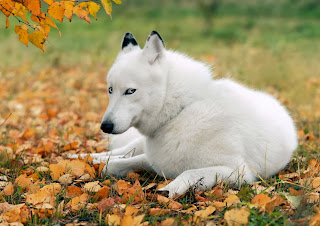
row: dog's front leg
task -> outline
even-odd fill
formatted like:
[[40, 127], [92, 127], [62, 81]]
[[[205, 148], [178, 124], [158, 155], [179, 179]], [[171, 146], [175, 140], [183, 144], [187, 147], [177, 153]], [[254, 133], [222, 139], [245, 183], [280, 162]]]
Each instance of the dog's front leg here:
[[215, 166], [217, 167], [212, 167], [196, 169], [189, 170], [185, 171], [181, 174], [173, 181], [163, 188], [158, 190], [163, 191], [169, 191], [169, 197], [171, 198], [176, 195], [181, 195], [188, 191], [188, 189], [194, 186], [196, 189], [203, 190], [211, 188], [215, 185], [217, 181], [229, 181], [233, 183], [238, 182], [242, 183], [244, 181], [251, 182], [255, 180], [255, 175], [248, 168], [242, 172], [242, 168], [235, 170], [229, 167], [225, 166]]
[[110, 160], [104, 168], [102, 172], [102, 175], [109, 174], [116, 176], [126, 176], [127, 173], [132, 171], [135, 169], [141, 169], [152, 170], [152, 169], [148, 161], [147, 162], [146, 154], [142, 154], [129, 158], [123, 158]]
[[[106, 162], [110, 160], [121, 158], [129, 158], [133, 156], [139, 155], [143, 153], [144, 153], [145, 147], [145, 137], [141, 137], [136, 139], [128, 144], [120, 148], [115, 149], [107, 152], [95, 153], [90, 154], [90, 156], [94, 159], [94, 163]], [[77, 158], [80, 156], [77, 154], [70, 154], [72, 155], [67, 155], [68, 158]], [[79, 155], [83, 158], [87, 156], [87, 154], [81, 154]]]

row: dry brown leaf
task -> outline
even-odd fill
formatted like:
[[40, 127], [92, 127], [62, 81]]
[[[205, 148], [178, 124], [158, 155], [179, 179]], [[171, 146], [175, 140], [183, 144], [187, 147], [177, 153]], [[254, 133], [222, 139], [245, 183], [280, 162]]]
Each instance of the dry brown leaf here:
[[280, 196], [279, 195], [275, 195], [271, 200], [269, 203], [267, 203], [265, 207], [266, 211], [271, 212], [269, 213], [273, 212], [273, 211], [275, 208], [280, 206], [281, 205], [286, 203], [286, 200]]
[[101, 188], [100, 184], [99, 186], [99, 181], [94, 181], [96, 182], [90, 182], [85, 184], [83, 188], [84, 191], [87, 192], [98, 192]]
[[21, 186], [23, 188], [27, 188], [31, 185], [33, 184], [33, 183], [31, 178], [27, 178], [27, 175], [25, 174], [20, 175], [17, 179], [16, 177], [15, 183], [17, 186]]
[[172, 217], [170, 217], [166, 219], [160, 223], [160, 226], [170, 226], [174, 225], [175, 219]]
[[200, 221], [202, 218], [206, 218], [213, 213], [216, 209], [214, 206], [210, 206], [202, 210], [196, 211], [193, 216], [193, 221], [196, 223], [200, 223]]
[[71, 174], [64, 174], [66, 175], [61, 175], [63, 176], [59, 177], [58, 182], [60, 182], [62, 184], [67, 185], [72, 183], [73, 182], [73, 178]]
[[5, 195], [3, 196], [8, 196], [13, 195], [14, 191], [14, 187], [12, 183], [10, 181], [9, 184], [5, 186], [3, 190], [0, 194]]
[[116, 203], [114, 198], [105, 198], [103, 199], [97, 203], [97, 206], [100, 212], [104, 212], [108, 209], [114, 206], [115, 204]]

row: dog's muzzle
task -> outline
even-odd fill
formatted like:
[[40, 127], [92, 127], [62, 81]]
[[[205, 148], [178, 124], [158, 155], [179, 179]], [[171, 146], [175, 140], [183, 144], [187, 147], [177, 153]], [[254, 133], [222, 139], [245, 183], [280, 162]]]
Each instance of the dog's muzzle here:
[[114, 124], [110, 122], [103, 122], [100, 127], [103, 132], [106, 133], [112, 133], [114, 126]]

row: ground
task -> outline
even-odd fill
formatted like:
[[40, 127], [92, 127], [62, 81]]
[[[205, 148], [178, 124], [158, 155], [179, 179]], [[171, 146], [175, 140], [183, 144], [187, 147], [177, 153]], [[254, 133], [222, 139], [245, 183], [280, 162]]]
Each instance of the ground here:
[[[70, 223], [123, 224], [167, 225], [176, 224], [231, 224], [238, 223], [255, 225], [278, 224], [311, 224], [316, 225], [320, 223], [319, 201], [320, 171], [319, 161], [320, 131], [320, 44], [320, 18], [307, 14], [270, 15], [254, 12], [244, 12], [236, 8], [230, 14], [224, 7], [212, 19], [212, 24], [206, 23], [202, 12], [196, 5], [191, 7], [186, 3], [178, 6], [173, 3], [161, 8], [157, 5], [140, 7], [133, 3], [124, 4], [114, 8], [112, 21], [101, 13], [91, 25], [76, 19], [71, 23], [58, 24], [63, 37], [52, 31], [44, 53], [32, 46], [28, 48], [19, 42], [12, 28], [0, 32], [0, 110], [0, 222], [21, 222], [27, 224], [65, 224]], [[70, 161], [64, 158], [67, 153], [86, 153], [106, 151], [109, 143], [99, 129], [100, 121], [108, 103], [105, 76], [120, 47], [122, 36], [128, 31], [133, 33], [142, 47], [151, 30], [157, 30], [162, 36], [167, 47], [184, 52], [211, 65], [216, 78], [230, 77], [246, 85], [269, 92], [280, 100], [288, 108], [296, 123], [299, 137], [299, 146], [290, 163], [284, 170], [271, 178], [253, 184], [233, 185], [220, 183], [212, 189], [205, 192], [191, 190], [184, 196], [171, 200], [155, 191], [170, 181], [149, 172], [141, 171], [130, 174], [126, 178], [100, 177], [101, 165], [92, 165], [90, 159]]]

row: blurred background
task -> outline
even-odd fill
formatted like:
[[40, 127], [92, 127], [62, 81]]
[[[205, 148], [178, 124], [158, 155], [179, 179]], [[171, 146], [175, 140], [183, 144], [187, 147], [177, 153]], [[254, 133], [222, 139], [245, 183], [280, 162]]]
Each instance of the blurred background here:
[[0, 16], [1, 25], [0, 40], [0, 97], [3, 104], [1, 111], [3, 115], [17, 110], [14, 106], [15, 101], [28, 101], [31, 97], [44, 98], [55, 98], [60, 100], [54, 104], [49, 101], [57, 111], [72, 109], [80, 114], [90, 111], [102, 114], [107, 104], [105, 76], [120, 48], [122, 36], [128, 31], [134, 34], [139, 44], [143, 46], [148, 35], [153, 30], [157, 30], [163, 38], [167, 48], [183, 52], [199, 60], [205, 61], [213, 67], [216, 78], [230, 77], [251, 87], [269, 92], [281, 100], [300, 121], [320, 117], [320, 0], [169, 0], [124, 0], [122, 5], [113, 4], [112, 21], [101, 8], [97, 22], [91, 17], [91, 24], [74, 17], [70, 24], [66, 17], [64, 23], [56, 22], [62, 34], [61, 38], [56, 30], [51, 31], [44, 53], [30, 44], [29, 49], [18, 41], [18, 37], [14, 32], [15, 21], [11, 19], [10, 27], [5, 30], [5, 18]]

